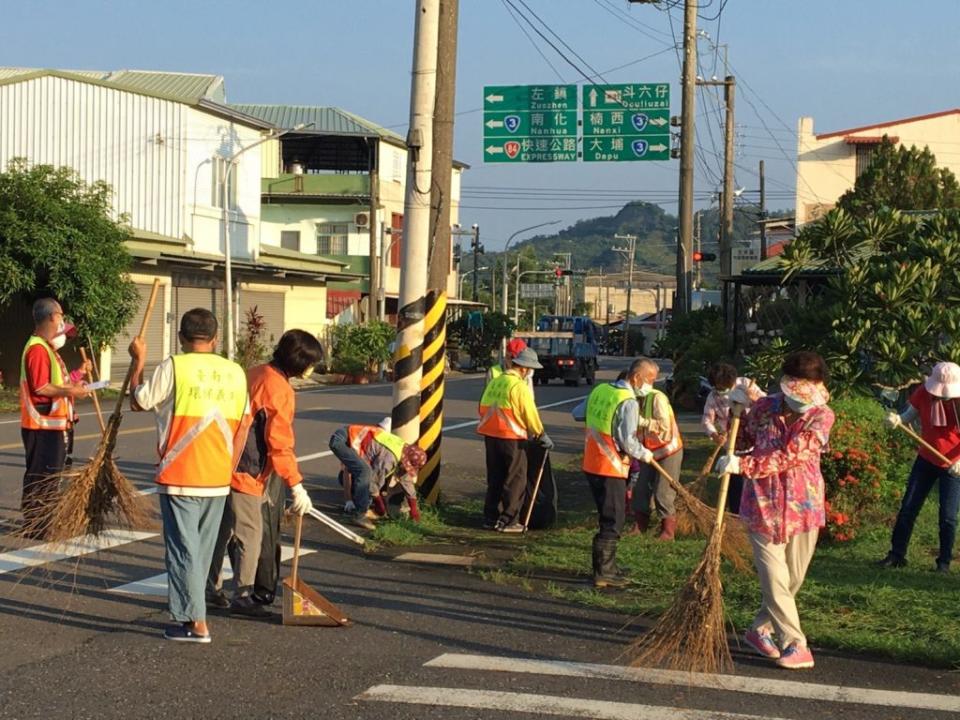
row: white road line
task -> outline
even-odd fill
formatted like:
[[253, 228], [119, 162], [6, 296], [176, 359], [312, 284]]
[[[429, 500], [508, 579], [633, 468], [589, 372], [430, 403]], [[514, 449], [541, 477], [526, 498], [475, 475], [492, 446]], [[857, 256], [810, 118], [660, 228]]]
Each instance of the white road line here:
[[46, 564], [79, 557], [126, 544], [157, 536], [156, 533], [118, 530], [107, 530], [97, 536], [87, 535], [64, 542], [51, 542], [0, 554], [0, 575]]
[[[581, 401], [588, 396], [581, 396], [564, 400], [540, 406], [538, 406], [538, 410], [544, 410], [556, 407]], [[303, 462], [327, 457], [333, 455], [332, 451], [327, 450], [320, 452], [297, 457], [297, 462]], [[441, 432], [447, 432], [476, 426], [478, 421], [476, 420], [469, 421], [443, 427]]]
[[[112, 588], [108, 591], [117, 593], [156, 596], [166, 596], [168, 588], [168, 576], [166, 572], [157, 575]], [[285, 562], [293, 558], [293, 547], [284, 545], [282, 549], [281, 561]], [[224, 563], [223, 580], [230, 580], [233, 576], [233, 571], [228, 557]], [[301, 548], [300, 557], [311, 554], [317, 551], [311, 549]]]
[[445, 654], [425, 663], [425, 667], [494, 671], [612, 680], [620, 680], [661, 685], [690, 686], [727, 691], [833, 702], [933, 710], [960, 713], [960, 698], [954, 696], [827, 685], [751, 677], [680, 672], [651, 668], [637, 668], [609, 665], [463, 654]]
[[607, 720], [662, 720], [668, 716], [672, 720], [780, 720], [772, 717], [646, 705], [581, 698], [565, 698], [546, 695], [472, 689], [386, 685], [377, 685], [354, 698], [358, 700], [426, 705], [437, 707], [453, 707], [495, 710], [498, 714], [513, 712]]

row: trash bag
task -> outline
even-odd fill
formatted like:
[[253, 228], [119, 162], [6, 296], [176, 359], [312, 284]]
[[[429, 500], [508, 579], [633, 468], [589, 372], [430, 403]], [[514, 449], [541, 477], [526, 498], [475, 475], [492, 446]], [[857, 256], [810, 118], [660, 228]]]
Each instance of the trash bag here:
[[[543, 463], [543, 473], [528, 525], [528, 529], [545, 529], [550, 527], [556, 522], [558, 510], [557, 501], [558, 492], [550, 461], [548, 452], [534, 444], [529, 444], [527, 450], [527, 494], [528, 502], [533, 493], [541, 466]], [[525, 506], [523, 513], [527, 511]]]

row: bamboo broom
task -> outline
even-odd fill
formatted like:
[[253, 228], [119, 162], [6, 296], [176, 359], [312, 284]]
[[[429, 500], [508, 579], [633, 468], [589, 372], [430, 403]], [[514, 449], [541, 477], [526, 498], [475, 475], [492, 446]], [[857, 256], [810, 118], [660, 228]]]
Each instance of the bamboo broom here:
[[901, 429], [916, 442], [937, 458], [947, 466], [953, 465], [955, 462], [950, 460], [924, 439], [909, 426], [902, 423], [896, 427]]
[[[81, 469], [62, 474], [61, 478], [70, 482], [66, 491], [48, 503], [49, 512], [44, 514], [44, 528], [34, 528], [43, 533], [48, 541], [60, 542], [88, 534], [99, 535], [105, 529], [109, 515], [114, 514], [122, 527], [140, 527], [146, 523], [148, 514], [140, 496], [132, 484], [118, 468], [113, 456], [122, 415], [122, 407], [135, 367], [135, 360], [131, 360], [130, 366], [120, 389], [116, 405], [106, 425], [98, 450], [90, 462]], [[159, 280], [155, 278], [137, 338], [142, 340], [145, 336], [158, 293]]]
[[[96, 390], [91, 395], [99, 425], [101, 430], [101, 434], [105, 433], [106, 428], [98, 396]], [[79, 350], [82, 360], [86, 366], [88, 359], [85, 349], [81, 346]], [[93, 376], [91, 370], [87, 369], [86, 372], [86, 376], [88, 383], [93, 383]]]
[[[730, 475], [726, 472], [722, 477], [713, 529], [698, 566], [678, 594], [673, 604], [659, 619], [651, 630], [633, 642], [627, 652], [632, 658], [632, 666], [665, 665], [673, 669], [703, 673], [715, 673], [733, 667], [726, 635], [720, 565], [724, 526], [725, 507]], [[728, 454], [733, 455], [740, 422], [741, 405], [735, 403], [727, 447]]]
[[705, 491], [709, 477], [719, 454], [725, 446], [724, 442], [716, 445], [713, 451], [703, 466], [698, 476], [693, 482], [688, 485], [688, 490], [694, 495], [702, 498]]

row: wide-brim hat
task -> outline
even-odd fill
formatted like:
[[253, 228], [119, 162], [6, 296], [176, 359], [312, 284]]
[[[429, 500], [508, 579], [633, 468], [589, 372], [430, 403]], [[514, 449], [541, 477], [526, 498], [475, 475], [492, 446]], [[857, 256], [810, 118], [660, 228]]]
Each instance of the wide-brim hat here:
[[952, 362], [940, 362], [935, 365], [930, 375], [924, 382], [924, 387], [930, 394], [941, 398], [952, 399], [960, 397], [960, 366]]
[[528, 347], [520, 352], [512, 361], [514, 365], [525, 368], [532, 369], [542, 369], [543, 367], [539, 360], [535, 351]]
[[829, 391], [822, 382], [784, 375], [781, 380], [780, 385], [781, 391], [788, 397], [803, 406], [819, 407], [827, 404], [830, 397]]

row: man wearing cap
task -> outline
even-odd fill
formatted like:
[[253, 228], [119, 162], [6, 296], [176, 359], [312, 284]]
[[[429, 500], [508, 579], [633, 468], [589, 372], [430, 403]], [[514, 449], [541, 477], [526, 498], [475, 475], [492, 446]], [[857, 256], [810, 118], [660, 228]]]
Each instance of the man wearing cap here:
[[[512, 367], [513, 361], [527, 346], [526, 342], [520, 338], [513, 338], [506, 343], [505, 352], [498, 363], [490, 367], [487, 371], [485, 381], [487, 385], [494, 379], [501, 375]], [[526, 379], [528, 385], [532, 394], [534, 387], [534, 373], [530, 373]]]
[[919, 420], [921, 437], [953, 463], [948, 466], [923, 446], [918, 447], [918, 454], [911, 471], [892, 535], [891, 550], [879, 564], [884, 567], [904, 567], [907, 563], [906, 553], [916, 519], [928, 495], [935, 485], [939, 483], [939, 554], [936, 561], [936, 571], [945, 573], [949, 571], [956, 533], [957, 517], [960, 506], [960, 406], [960, 366], [951, 362], [941, 362], [936, 365], [928, 378], [910, 396], [907, 408], [900, 414], [890, 412], [885, 421], [892, 428]]
[[527, 379], [537, 369], [542, 368], [534, 351], [526, 347], [512, 360], [512, 367], [488, 383], [480, 402], [478, 432], [485, 437], [487, 481], [487, 489], [484, 506], [484, 528], [510, 533], [518, 533], [524, 531], [519, 517], [526, 493], [527, 477], [526, 444], [531, 440], [545, 450], [553, 449], [553, 442], [544, 431]]
[[59, 487], [58, 474], [63, 471], [75, 421], [74, 400], [90, 395], [82, 381], [83, 373], [87, 369], [89, 361], [80, 369], [69, 374], [59, 353], [74, 328], [65, 322], [62, 306], [53, 298], [40, 298], [32, 306], [34, 329], [22, 352], [20, 382], [21, 433], [25, 453], [26, 471], [24, 475], [21, 505], [23, 516], [23, 535], [40, 540], [46, 532], [44, 511], [54, 499]]
[[329, 448], [345, 468], [350, 478], [343, 477], [344, 487], [350, 481], [353, 507], [352, 522], [359, 527], [370, 530], [375, 527], [368, 512], [372, 502], [379, 516], [387, 514], [384, 500], [379, 491], [394, 478], [405, 488], [411, 519], [418, 521], [420, 517], [415, 490], [415, 479], [419, 470], [426, 462], [426, 453], [415, 444], [407, 444], [398, 436], [383, 428], [383, 421], [379, 426], [353, 425], [339, 428], [330, 438]]

